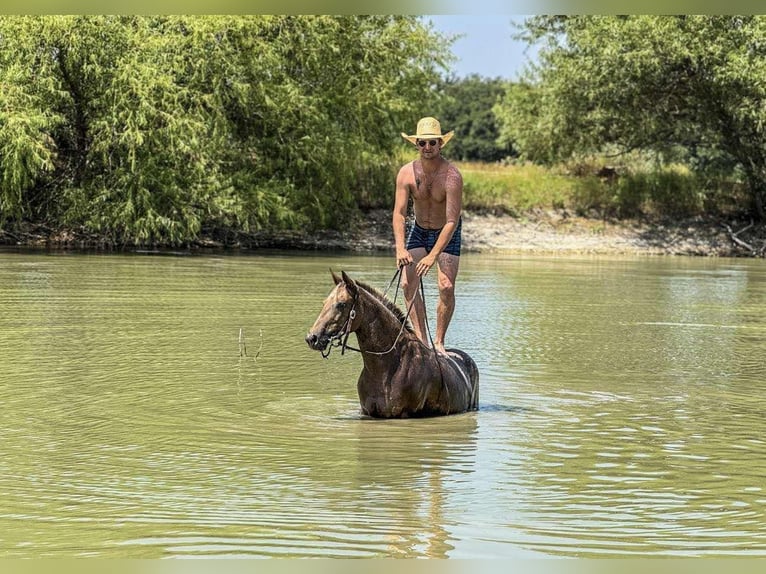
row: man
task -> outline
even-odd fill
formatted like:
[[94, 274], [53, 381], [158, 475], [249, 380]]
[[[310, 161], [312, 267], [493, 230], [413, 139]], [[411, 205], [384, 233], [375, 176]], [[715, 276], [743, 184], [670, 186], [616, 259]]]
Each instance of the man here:
[[[397, 265], [406, 271], [402, 274], [402, 285], [408, 309], [412, 303], [413, 314], [412, 321], [415, 332], [423, 343], [428, 344], [423, 300], [419, 291], [420, 279], [427, 274], [433, 265], [437, 263], [439, 299], [437, 305], [436, 336], [433, 343], [437, 352], [445, 353], [444, 343], [447, 330], [455, 308], [454, 284], [458, 273], [461, 239], [462, 177], [458, 169], [441, 156], [441, 150], [454, 135], [454, 131], [442, 134], [439, 121], [432, 117], [424, 117], [417, 124], [415, 135], [401, 134], [404, 139], [415, 145], [420, 157], [404, 166], [398, 171], [392, 222], [396, 249]], [[415, 221], [405, 244], [405, 225], [409, 197], [413, 198]]]

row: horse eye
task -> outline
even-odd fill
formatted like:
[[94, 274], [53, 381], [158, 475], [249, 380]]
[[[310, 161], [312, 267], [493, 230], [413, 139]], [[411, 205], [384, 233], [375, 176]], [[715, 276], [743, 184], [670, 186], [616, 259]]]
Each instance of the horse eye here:
[[344, 302], [338, 302], [337, 304], [336, 302], [336, 307], [338, 310], [342, 310], [346, 307], [346, 303]]

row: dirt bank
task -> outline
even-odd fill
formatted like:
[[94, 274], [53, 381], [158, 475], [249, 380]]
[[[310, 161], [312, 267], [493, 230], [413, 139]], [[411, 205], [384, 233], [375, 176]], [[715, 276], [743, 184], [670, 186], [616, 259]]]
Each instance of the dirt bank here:
[[[463, 250], [467, 252], [488, 252], [499, 251], [536, 254], [551, 253], [574, 254], [626, 254], [724, 256], [763, 256], [766, 251], [766, 229], [744, 223], [697, 219], [679, 222], [609, 221], [576, 217], [565, 211], [534, 211], [521, 218], [464, 212], [463, 217]], [[347, 248], [354, 250], [390, 250], [393, 244], [389, 212], [381, 210], [366, 214], [365, 218], [346, 236]], [[737, 230], [746, 230], [737, 236]]]
[[[742, 221], [726, 221], [699, 218], [678, 222], [625, 220], [615, 221], [577, 217], [563, 210], [537, 210], [520, 217], [463, 212], [463, 252], [505, 252], [535, 254], [608, 254], [663, 255], [731, 256], [766, 257], [766, 226]], [[283, 233], [256, 233], [229, 246], [210, 238], [204, 238], [185, 249], [190, 251], [208, 248], [252, 251], [267, 248], [311, 250], [339, 250], [360, 252], [379, 251], [393, 251], [390, 210], [376, 210], [364, 214], [345, 232], [330, 231], [311, 234], [298, 231]], [[69, 232], [55, 233], [45, 229], [38, 229], [19, 235], [0, 232], [0, 244], [30, 247], [74, 249], [106, 249], [93, 237], [79, 237]], [[136, 251], [134, 247], [127, 246], [121, 250]]]

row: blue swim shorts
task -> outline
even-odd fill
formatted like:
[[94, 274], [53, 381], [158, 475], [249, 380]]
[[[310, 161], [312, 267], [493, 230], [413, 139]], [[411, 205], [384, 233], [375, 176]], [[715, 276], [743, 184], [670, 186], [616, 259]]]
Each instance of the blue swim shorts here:
[[[430, 229], [421, 227], [415, 221], [407, 239], [406, 248], [408, 250], [421, 247], [425, 249], [427, 253], [432, 250], [439, 236], [441, 229]], [[443, 252], [451, 254], [455, 256], [460, 256], [461, 244], [461, 238], [462, 218], [460, 218], [449, 242]]]

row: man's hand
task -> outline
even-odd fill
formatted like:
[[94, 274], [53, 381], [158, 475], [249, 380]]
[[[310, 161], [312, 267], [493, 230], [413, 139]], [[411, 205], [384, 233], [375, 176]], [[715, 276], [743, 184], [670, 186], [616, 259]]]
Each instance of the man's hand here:
[[417, 275], [421, 277], [425, 276], [430, 269], [434, 264], [436, 259], [434, 255], [428, 254], [419, 261], [416, 268]]
[[397, 259], [397, 267], [401, 268], [410, 264], [414, 261], [409, 251], [405, 249], [400, 249], [402, 250], [397, 249], [396, 257]]

